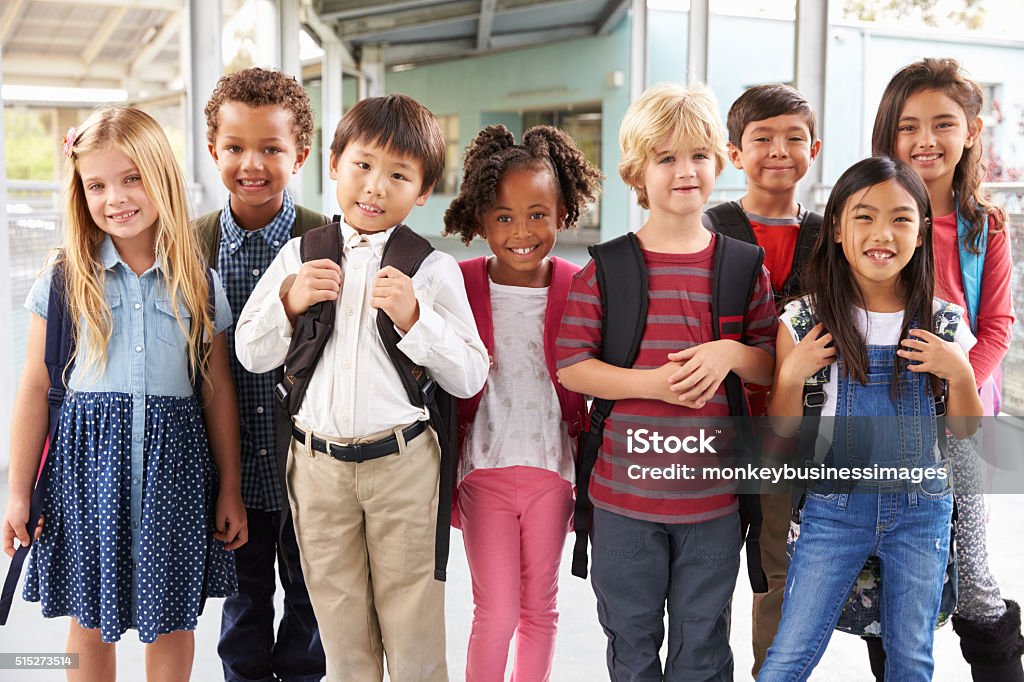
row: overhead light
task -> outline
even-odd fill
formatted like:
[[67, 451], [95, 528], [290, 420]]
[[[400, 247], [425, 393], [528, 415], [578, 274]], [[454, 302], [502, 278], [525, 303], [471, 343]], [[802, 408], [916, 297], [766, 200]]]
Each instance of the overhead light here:
[[32, 102], [96, 104], [122, 102], [127, 101], [128, 97], [127, 91], [123, 89], [101, 88], [82, 88], [5, 84], [0, 89], [0, 97], [5, 102]]

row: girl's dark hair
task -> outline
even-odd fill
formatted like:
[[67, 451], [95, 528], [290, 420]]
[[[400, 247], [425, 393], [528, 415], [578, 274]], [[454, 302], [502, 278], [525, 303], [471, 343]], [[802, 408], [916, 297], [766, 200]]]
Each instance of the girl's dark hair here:
[[587, 161], [570, 136], [558, 129], [550, 126], [535, 126], [526, 131], [520, 144], [516, 144], [512, 134], [503, 124], [485, 127], [467, 148], [464, 157], [464, 175], [459, 194], [446, 211], [444, 217], [444, 235], [457, 234], [468, 246], [479, 232], [481, 215], [495, 205], [498, 182], [509, 171], [530, 167], [549, 170], [553, 174], [566, 215], [562, 229], [574, 226], [585, 204], [594, 201], [600, 189], [601, 172]]
[[[932, 213], [927, 188], [921, 178], [912, 168], [900, 161], [886, 156], [876, 156], [859, 161], [844, 172], [836, 182], [825, 207], [822, 226], [806, 265], [804, 275], [814, 314], [832, 336], [838, 355], [842, 357], [848, 376], [866, 384], [867, 357], [864, 340], [855, 323], [855, 306], [866, 309], [863, 293], [844, 254], [842, 243], [836, 243], [835, 236], [843, 226], [843, 216], [848, 202], [855, 193], [893, 179], [911, 195], [918, 208], [920, 244], [910, 260], [900, 273], [898, 280], [905, 307], [900, 339], [906, 338], [913, 323], [925, 329], [931, 329], [934, 283], [931, 227]], [[893, 387], [898, 385], [900, 362], [894, 365]]]
[[[922, 90], [937, 90], [956, 102], [963, 110], [969, 125], [973, 123], [980, 114], [983, 104], [983, 92], [977, 83], [966, 76], [959, 63], [953, 58], [926, 58], [900, 69], [890, 80], [882, 96], [874, 123], [872, 138], [872, 154], [895, 156], [900, 116], [908, 98]], [[989, 216], [993, 217], [994, 232], [1001, 230], [1005, 222], [1005, 213], [986, 198], [980, 189], [986, 172], [982, 143], [980, 136], [972, 146], [963, 150], [963, 154], [954, 171], [953, 186], [958, 212], [971, 224], [964, 243], [970, 252], [979, 253], [981, 231], [988, 229]]]

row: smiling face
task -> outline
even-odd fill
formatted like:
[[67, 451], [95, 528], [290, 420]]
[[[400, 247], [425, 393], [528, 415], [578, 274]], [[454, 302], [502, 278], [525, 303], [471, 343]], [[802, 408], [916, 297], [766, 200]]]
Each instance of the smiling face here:
[[556, 242], [556, 234], [565, 217], [565, 210], [561, 203], [555, 177], [545, 165], [522, 168], [505, 173], [497, 185], [494, 205], [481, 216], [481, 233], [496, 256], [489, 266], [489, 273], [493, 282], [517, 286], [540, 287], [547, 285], [548, 270], [544, 260]]
[[656, 146], [644, 169], [643, 181], [652, 217], [660, 216], [677, 218], [700, 213], [712, 192], [716, 176], [716, 162], [711, 152], [702, 146], [696, 146], [683, 141], [674, 142], [666, 140]]
[[117, 247], [142, 245], [148, 250], [155, 244], [156, 234], [155, 226], [159, 218], [157, 209], [144, 188], [140, 171], [134, 162], [124, 153], [115, 147], [111, 146], [82, 154], [78, 158], [77, 167], [92, 220], [105, 233], [111, 235]]
[[423, 176], [422, 164], [413, 157], [398, 154], [373, 142], [356, 140], [347, 145], [338, 156], [332, 155], [330, 161], [330, 177], [337, 182], [336, 197], [346, 223], [361, 233], [372, 233], [385, 230], [404, 221], [414, 206], [423, 206], [432, 188], [421, 191]]
[[812, 139], [806, 118], [799, 114], [785, 114], [751, 122], [745, 127], [741, 139], [741, 148], [729, 144], [729, 156], [734, 166], [746, 173], [749, 190], [774, 194], [791, 191], [805, 174], [820, 149], [820, 141]]
[[842, 245], [843, 253], [865, 298], [869, 300], [880, 291], [883, 295], [897, 292], [897, 283], [900, 273], [912, 259], [922, 242], [920, 231], [920, 214], [917, 203], [909, 192], [894, 178], [859, 191], [850, 196], [843, 209], [839, 228], [835, 230], [834, 241]]
[[982, 127], [981, 118], [968, 122], [963, 108], [947, 95], [937, 90], [923, 90], [910, 95], [906, 100], [900, 114], [895, 142], [895, 156], [911, 166], [923, 178], [933, 197], [951, 195], [954, 171], [965, 151], [976, 143]]
[[223, 183], [231, 195], [231, 208], [240, 225], [247, 229], [259, 229], [269, 223], [281, 208], [283, 201], [283, 194], [292, 175], [298, 172], [310, 152], [308, 147], [298, 148], [292, 128], [292, 113], [281, 106], [254, 107], [240, 102], [227, 102], [219, 108], [216, 139], [208, 148], [218, 168]]

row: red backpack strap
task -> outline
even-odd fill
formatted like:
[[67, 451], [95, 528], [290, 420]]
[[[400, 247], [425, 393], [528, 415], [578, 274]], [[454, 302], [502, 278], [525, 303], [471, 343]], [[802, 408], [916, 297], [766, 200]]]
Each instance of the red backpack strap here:
[[551, 257], [552, 271], [544, 324], [544, 344], [545, 358], [550, 377], [557, 394], [562, 412], [562, 419], [569, 424], [569, 436], [574, 437], [581, 431], [586, 418], [585, 400], [582, 395], [564, 388], [558, 380], [556, 365], [557, 359], [556, 344], [573, 276], [581, 269], [575, 264], [557, 257]]
[[[459, 266], [462, 272], [467, 296], [474, 318], [478, 333], [488, 353], [489, 359], [493, 360], [494, 346], [494, 335], [489, 283], [487, 272], [487, 256], [460, 261]], [[459, 449], [460, 453], [465, 436], [473, 421], [482, 399], [483, 389], [475, 395], [458, 401], [459, 431]]]

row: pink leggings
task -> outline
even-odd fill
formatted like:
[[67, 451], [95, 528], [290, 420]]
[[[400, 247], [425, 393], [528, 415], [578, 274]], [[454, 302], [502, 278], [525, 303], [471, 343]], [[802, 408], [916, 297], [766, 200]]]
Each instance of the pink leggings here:
[[515, 664], [511, 682], [543, 682], [549, 679], [554, 653], [557, 619], [556, 600], [558, 570], [573, 508], [572, 486], [555, 472], [533, 467], [516, 466], [503, 468], [475, 470], [464, 479], [459, 489], [458, 503], [466, 552], [472, 578], [474, 615], [467, 656], [466, 682], [502, 682], [511, 638], [517, 630]]

